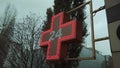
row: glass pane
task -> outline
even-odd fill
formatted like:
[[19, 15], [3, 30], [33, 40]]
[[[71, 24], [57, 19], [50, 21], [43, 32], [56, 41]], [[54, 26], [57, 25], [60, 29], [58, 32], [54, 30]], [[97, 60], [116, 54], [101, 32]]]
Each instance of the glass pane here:
[[106, 14], [105, 10], [103, 10], [99, 12], [94, 16], [94, 27], [95, 35], [95, 39], [98, 38], [104, 37], [108, 37], [108, 28], [107, 23]]

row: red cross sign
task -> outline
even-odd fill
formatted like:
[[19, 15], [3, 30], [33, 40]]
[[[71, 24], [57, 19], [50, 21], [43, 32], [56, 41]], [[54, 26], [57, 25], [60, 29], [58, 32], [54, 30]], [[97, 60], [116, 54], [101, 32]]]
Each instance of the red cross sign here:
[[40, 46], [43, 47], [47, 47], [47, 49], [46, 60], [51, 61], [55, 61], [60, 60], [65, 58], [67, 53], [67, 46], [69, 43], [73, 43], [80, 42], [82, 33], [81, 22], [77, 22], [76, 20], [69, 21], [69, 18], [62, 12], [52, 17], [52, 19], [51, 28], [49, 30], [42, 32], [40, 43]]

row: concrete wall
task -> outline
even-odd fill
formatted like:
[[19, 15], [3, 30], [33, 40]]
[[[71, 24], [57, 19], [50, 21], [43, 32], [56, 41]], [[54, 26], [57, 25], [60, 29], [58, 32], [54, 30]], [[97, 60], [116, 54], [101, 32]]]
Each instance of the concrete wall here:
[[107, 9], [112, 7], [120, 3], [120, 0], [105, 0], [106, 8]]
[[113, 68], [120, 68], [120, 39], [118, 38], [117, 29], [120, 25], [120, 0], [105, 0], [106, 11], [108, 23], [109, 34], [110, 38], [111, 48], [112, 54], [113, 64]]

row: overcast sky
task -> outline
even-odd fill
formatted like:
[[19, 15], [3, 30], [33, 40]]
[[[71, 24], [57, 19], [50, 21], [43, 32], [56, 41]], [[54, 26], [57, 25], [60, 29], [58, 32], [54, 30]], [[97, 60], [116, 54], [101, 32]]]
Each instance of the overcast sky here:
[[[0, 0], [0, 16], [3, 14], [4, 10], [7, 5], [8, 4], [12, 4], [17, 10], [17, 17], [20, 18], [21, 18], [26, 15], [30, 13], [29, 12], [35, 13], [39, 15], [43, 18], [46, 16], [46, 9], [53, 6], [54, 3], [53, 0]], [[94, 18], [95, 34], [95, 38], [105, 37], [108, 36], [107, 22], [106, 19], [105, 10], [102, 11], [96, 14]], [[95, 43], [96, 45], [96, 49], [102, 53], [103, 54], [109, 55], [110, 53], [109, 40], [104, 41]], [[94, 10], [98, 8], [99, 8], [99, 7], [104, 5], [104, 0], [93, 0], [93, 8]], [[90, 42], [85, 43], [89, 46], [90, 46], [89, 43]], [[88, 30], [91, 30], [90, 29], [89, 24], [88, 26]], [[90, 31], [88, 31], [89, 34]], [[89, 23], [88, 21], [87, 23]], [[88, 11], [87, 12], [88, 14]], [[89, 14], [88, 15], [89, 17]]]
[[11, 4], [16, 8], [18, 13], [18, 17], [20, 17], [20, 18], [25, 15], [28, 14], [29, 14], [30, 11], [33, 13], [39, 14], [40, 16], [44, 17], [46, 13], [46, 9], [50, 7], [52, 7], [53, 3], [53, 0], [47, 0], [49, 1], [43, 0], [0, 0], [0, 13], [2, 13], [4, 9], [7, 5], [7, 4]]

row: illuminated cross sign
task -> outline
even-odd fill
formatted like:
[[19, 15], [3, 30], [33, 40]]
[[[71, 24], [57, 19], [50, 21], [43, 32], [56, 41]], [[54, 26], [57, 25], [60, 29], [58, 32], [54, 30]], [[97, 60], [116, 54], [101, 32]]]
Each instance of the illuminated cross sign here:
[[52, 19], [51, 28], [48, 30], [43, 32], [41, 36], [40, 45], [42, 47], [47, 47], [47, 51], [46, 60], [51, 61], [53, 61], [60, 60], [65, 58], [67, 53], [67, 46], [69, 43], [73, 43], [80, 42], [81, 38], [81, 31], [82, 33], [81, 28], [81, 22], [79, 22], [79, 23], [74, 20], [73, 20], [69, 22], [66, 22], [70, 19], [68, 19], [66, 14], [65, 16], [63, 12], [60, 13], [52, 17]]

